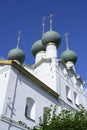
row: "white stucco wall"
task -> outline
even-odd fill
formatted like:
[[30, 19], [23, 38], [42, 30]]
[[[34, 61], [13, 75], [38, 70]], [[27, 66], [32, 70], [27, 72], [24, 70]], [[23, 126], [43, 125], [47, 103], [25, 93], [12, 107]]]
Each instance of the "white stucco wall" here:
[[[39, 117], [42, 116], [43, 116], [43, 111], [44, 107], [48, 107], [52, 104], [57, 104], [57, 105], [59, 104], [58, 99], [57, 99], [52, 95], [48, 92], [39, 86], [34, 82], [15, 69], [14, 68], [10, 68], [9, 79], [7, 84], [6, 82], [7, 89], [5, 95], [6, 93], [5, 97], [4, 106], [3, 106], [4, 108], [2, 114], [3, 115], [17, 122], [21, 121], [27, 124], [28, 124], [29, 127], [31, 127], [37, 124], [39, 120]], [[27, 97], [31, 97], [35, 102], [35, 120], [27, 119], [25, 116], [25, 111], [26, 101]], [[11, 130], [14, 130], [14, 126], [13, 129]], [[18, 128], [17, 130], [19, 130]]]
[[7, 91], [7, 87], [9, 79], [10, 71], [10, 67], [8, 66], [1, 66], [0, 71], [0, 114], [2, 114], [3, 109], [6, 95]]
[[[0, 103], [0, 112], [1, 116], [3, 115], [9, 119], [10, 119], [16, 122], [17, 124], [20, 120], [21, 121], [26, 124], [30, 127], [32, 127], [37, 124], [38, 124], [40, 115], [41, 116], [43, 116], [43, 111], [44, 107], [48, 107], [52, 104], [55, 105], [56, 103], [59, 112], [60, 111], [63, 109], [68, 109], [70, 108], [78, 110], [79, 109], [74, 100], [74, 92], [76, 92], [78, 96], [80, 103], [80, 104], [84, 104], [84, 97], [83, 92], [79, 86], [72, 72], [66, 70], [63, 64], [59, 64], [55, 61], [56, 62], [53, 61], [52, 63], [48, 62], [44, 62], [38, 67], [34, 70], [34, 74], [37, 75], [38, 78], [48, 85], [51, 89], [55, 90], [56, 87], [56, 89], [59, 95], [60, 95], [58, 99], [41, 87], [36, 83], [33, 81], [28, 77], [27, 77], [15, 68], [10, 66], [11, 65], [5, 66], [3, 66], [0, 72], [0, 82], [2, 85], [0, 88], [0, 96], [1, 94]], [[28, 97], [32, 98], [35, 102], [35, 118], [34, 120], [26, 118], [25, 113], [26, 101], [27, 97]], [[2, 129], [3, 130], [19, 130], [23, 128], [21, 128], [13, 122], [12, 126], [9, 129], [9, 125], [6, 121], [2, 120], [4, 121], [0, 121], [0, 125]], [[67, 99], [66, 94], [66, 86], [68, 86], [70, 88], [71, 92], [71, 101]], [[52, 72], [52, 76], [51, 74]]]

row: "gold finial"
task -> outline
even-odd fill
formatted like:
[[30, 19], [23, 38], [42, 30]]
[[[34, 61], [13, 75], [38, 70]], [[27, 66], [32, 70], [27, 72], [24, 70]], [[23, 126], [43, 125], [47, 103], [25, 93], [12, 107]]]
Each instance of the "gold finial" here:
[[49, 18], [50, 16], [50, 30], [52, 30], [52, 18], [54, 15], [55, 14], [50, 14]]
[[24, 31], [19, 30], [18, 33], [18, 37], [17, 48], [19, 47], [20, 39], [20, 34]]
[[69, 33], [65, 33], [64, 36], [65, 36], [66, 44], [66, 49], [68, 50], [69, 49], [68, 44], [68, 37]]
[[46, 17], [44, 16], [43, 15], [42, 22], [42, 30], [44, 35], [44, 30], [45, 22], [44, 21]]

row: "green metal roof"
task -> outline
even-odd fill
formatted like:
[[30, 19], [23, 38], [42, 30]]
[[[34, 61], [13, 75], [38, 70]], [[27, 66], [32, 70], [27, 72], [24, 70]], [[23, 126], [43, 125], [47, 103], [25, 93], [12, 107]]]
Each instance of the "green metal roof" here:
[[8, 59], [11, 60], [17, 60], [21, 63], [23, 63], [25, 59], [25, 55], [23, 51], [21, 49], [17, 48], [10, 50], [8, 54]]
[[45, 47], [49, 42], [55, 43], [57, 46], [58, 48], [59, 44], [60, 46], [61, 40], [60, 34], [55, 31], [49, 30], [51, 31], [49, 31], [45, 33], [44, 34], [42, 38], [42, 42]]
[[60, 57], [62, 57], [60, 58], [66, 62], [69, 61], [71, 61], [75, 64], [77, 60], [77, 58], [78, 58], [76, 53], [73, 51], [68, 49], [62, 53]]
[[45, 51], [45, 47], [42, 43], [41, 40], [39, 40], [35, 42], [32, 47], [32, 53], [35, 57], [36, 53], [38, 53], [40, 51]]

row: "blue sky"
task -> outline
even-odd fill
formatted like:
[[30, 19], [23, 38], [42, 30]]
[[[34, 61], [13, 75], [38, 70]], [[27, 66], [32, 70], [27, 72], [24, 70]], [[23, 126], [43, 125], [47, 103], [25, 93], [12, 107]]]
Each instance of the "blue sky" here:
[[26, 55], [26, 60], [24, 61], [28, 64], [33, 64], [34, 62], [34, 58], [31, 52], [31, 49], [34, 42], [42, 38], [42, 17], [46, 15], [45, 26], [45, 31], [49, 31], [49, 20], [48, 16], [52, 13], [56, 14], [53, 18], [53, 30], [54, 30], [60, 33], [62, 40], [60, 47], [58, 49], [58, 56], [60, 59], [60, 54], [64, 51], [66, 47], [64, 35], [65, 31], [70, 33], [69, 38], [69, 48], [73, 50], [77, 53], [78, 57], [78, 62], [77, 60], [76, 66], [77, 74], [81, 75], [84, 80], [87, 81], [87, 57], [87, 8], [87, 0], [0, 0], [0, 56], [1, 60], [3, 58], [7, 59], [7, 55], [9, 51], [17, 46], [17, 32], [20, 30], [24, 31], [21, 35], [21, 37], [20, 48], [24, 51]]

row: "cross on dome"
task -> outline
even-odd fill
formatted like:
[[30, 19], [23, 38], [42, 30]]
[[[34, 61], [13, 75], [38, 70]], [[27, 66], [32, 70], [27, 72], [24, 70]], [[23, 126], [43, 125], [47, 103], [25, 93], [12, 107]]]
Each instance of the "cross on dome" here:
[[45, 22], [44, 21], [46, 17], [44, 16], [43, 15], [42, 22], [42, 30], [44, 35], [44, 30]]
[[68, 50], [69, 49], [68, 42], [68, 37], [69, 33], [65, 33], [64, 36], [65, 36], [66, 44], [66, 49]]
[[52, 30], [52, 18], [54, 15], [55, 14], [50, 14], [49, 18], [50, 16], [50, 30]]
[[18, 37], [17, 48], [19, 48], [20, 38], [20, 34], [24, 31], [19, 30], [18, 33]]

